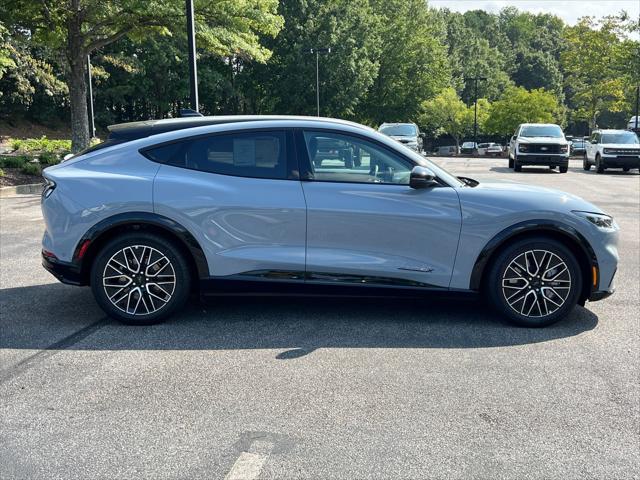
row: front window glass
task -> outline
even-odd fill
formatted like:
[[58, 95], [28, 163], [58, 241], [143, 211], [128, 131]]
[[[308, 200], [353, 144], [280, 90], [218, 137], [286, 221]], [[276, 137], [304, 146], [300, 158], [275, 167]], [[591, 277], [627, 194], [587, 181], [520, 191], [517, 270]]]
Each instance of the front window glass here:
[[523, 127], [520, 136], [525, 137], [541, 137], [562, 138], [564, 137], [563, 133], [560, 127], [555, 125], [532, 125]]
[[400, 157], [385, 149], [365, 140], [354, 137], [326, 132], [315, 132], [305, 131], [304, 135], [312, 170], [313, 179], [319, 181], [365, 183], [375, 183], [408, 185], [412, 165]]
[[409, 124], [401, 124], [399, 125], [390, 125], [381, 127], [380, 130], [383, 133], [389, 136], [416, 136], [416, 126]]
[[602, 143], [609, 144], [640, 144], [638, 137], [635, 133], [631, 132], [621, 132], [617, 133], [602, 133]]

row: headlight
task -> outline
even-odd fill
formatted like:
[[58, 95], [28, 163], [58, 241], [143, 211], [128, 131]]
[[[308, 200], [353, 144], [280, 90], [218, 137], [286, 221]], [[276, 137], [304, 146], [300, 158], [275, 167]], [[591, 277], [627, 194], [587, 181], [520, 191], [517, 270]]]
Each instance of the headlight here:
[[518, 145], [518, 150], [521, 152], [527, 152], [528, 150], [528, 146], [526, 145]]
[[573, 211], [573, 213], [585, 219], [597, 227], [604, 230], [611, 230], [615, 228], [615, 223], [613, 218], [610, 215], [589, 212], [577, 211]]
[[560, 152], [563, 153], [567, 153], [569, 148], [568, 145], [563, 145], [561, 146], [560, 147]]
[[609, 154], [614, 152], [611, 149], [605, 148], [604, 147], [603, 152], [605, 154]]

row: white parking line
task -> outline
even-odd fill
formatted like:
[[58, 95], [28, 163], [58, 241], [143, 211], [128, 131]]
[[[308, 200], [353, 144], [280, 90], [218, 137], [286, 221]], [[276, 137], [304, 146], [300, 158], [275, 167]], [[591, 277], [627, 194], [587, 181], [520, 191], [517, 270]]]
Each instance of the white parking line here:
[[260, 441], [253, 441], [248, 452], [241, 452], [231, 469], [225, 477], [225, 480], [254, 480], [258, 478], [264, 465], [268, 459], [274, 444], [270, 442]]

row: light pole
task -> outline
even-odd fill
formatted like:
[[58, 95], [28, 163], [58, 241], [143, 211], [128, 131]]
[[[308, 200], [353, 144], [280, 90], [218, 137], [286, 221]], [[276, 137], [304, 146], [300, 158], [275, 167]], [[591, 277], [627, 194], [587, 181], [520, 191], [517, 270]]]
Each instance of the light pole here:
[[89, 98], [88, 105], [89, 121], [90, 137], [93, 138], [95, 137], [95, 130], [94, 111], [92, 81], [92, 69], [91, 64], [90, 55], [87, 55], [88, 81], [88, 94]]
[[488, 79], [485, 77], [481, 77], [475, 76], [477, 77], [470, 77], [465, 79], [465, 81], [474, 80], [474, 152], [478, 151], [477, 150], [477, 111], [478, 89], [478, 80], [485, 81]]
[[199, 109], [197, 79], [196, 48], [195, 42], [194, 21], [194, 13], [193, 0], [186, 0], [187, 35], [188, 39], [189, 63], [189, 73], [190, 95], [191, 108], [198, 113]]
[[317, 116], [320, 117], [320, 106], [319, 83], [319, 54], [327, 54], [331, 53], [331, 47], [323, 47], [321, 48], [311, 48], [302, 50], [306, 53], [314, 54], [315, 52], [316, 58], [316, 94], [317, 112]]

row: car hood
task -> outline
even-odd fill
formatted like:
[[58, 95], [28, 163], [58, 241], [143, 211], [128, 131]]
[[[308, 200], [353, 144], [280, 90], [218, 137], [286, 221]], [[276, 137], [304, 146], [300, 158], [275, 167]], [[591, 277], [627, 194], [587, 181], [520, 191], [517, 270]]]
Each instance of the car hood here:
[[640, 144], [625, 144], [617, 143], [619, 144], [612, 143], [608, 143], [606, 144], [601, 144], [603, 148], [609, 148], [630, 149], [640, 149]]
[[483, 203], [497, 207], [530, 212], [551, 211], [557, 211], [568, 212], [573, 210], [586, 211], [597, 213], [604, 213], [601, 209], [578, 196], [556, 189], [512, 182], [481, 182], [476, 187], [470, 188], [464, 187], [459, 190], [462, 203], [469, 201]]
[[394, 135], [390, 135], [390, 139], [391, 138], [395, 140], [398, 140], [403, 141], [401, 140], [410, 141], [417, 141], [417, 137], [415, 136], [410, 136]]
[[517, 141], [521, 144], [534, 143], [559, 144], [562, 145], [566, 145], [570, 142], [562, 138], [552, 137], [519, 137]]

